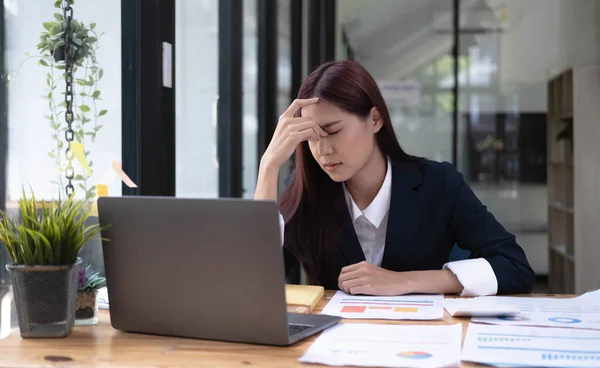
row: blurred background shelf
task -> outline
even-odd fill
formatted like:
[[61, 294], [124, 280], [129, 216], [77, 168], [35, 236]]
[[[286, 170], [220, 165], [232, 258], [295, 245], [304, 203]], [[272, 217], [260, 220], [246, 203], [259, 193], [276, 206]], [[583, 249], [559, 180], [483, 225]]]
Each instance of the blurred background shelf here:
[[[600, 67], [596, 66], [570, 68], [548, 81], [547, 147], [548, 177], [548, 243], [549, 249], [548, 282], [549, 291], [553, 293], [581, 293], [594, 289], [600, 288], [600, 173], [595, 167], [600, 159], [600, 104], [598, 100], [600, 93]], [[595, 156], [595, 160], [582, 160]]]

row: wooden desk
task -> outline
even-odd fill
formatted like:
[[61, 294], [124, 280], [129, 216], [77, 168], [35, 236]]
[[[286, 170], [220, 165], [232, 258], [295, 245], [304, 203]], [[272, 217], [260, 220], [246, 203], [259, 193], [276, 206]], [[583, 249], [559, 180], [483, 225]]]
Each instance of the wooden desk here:
[[[318, 366], [300, 363], [298, 360], [319, 335], [314, 336], [291, 347], [275, 347], [156, 336], [125, 333], [114, 330], [110, 324], [108, 311], [101, 310], [97, 326], [76, 326], [71, 335], [67, 338], [47, 339], [22, 339], [17, 331], [5, 339], [0, 340], [0, 367], [76, 367], [99, 366], [122, 367], [245, 367], [251, 366], [266, 367]], [[463, 339], [470, 318], [459, 319], [453, 318], [446, 314], [443, 321], [395, 321], [387, 320], [369, 321], [369, 323], [394, 324], [427, 324], [434, 325], [463, 323]], [[327, 292], [314, 312], [320, 312], [335, 292]], [[364, 323], [364, 320], [343, 320], [343, 323]], [[463, 362], [462, 367], [475, 367], [480, 365]], [[553, 297], [555, 295], [535, 295]]]

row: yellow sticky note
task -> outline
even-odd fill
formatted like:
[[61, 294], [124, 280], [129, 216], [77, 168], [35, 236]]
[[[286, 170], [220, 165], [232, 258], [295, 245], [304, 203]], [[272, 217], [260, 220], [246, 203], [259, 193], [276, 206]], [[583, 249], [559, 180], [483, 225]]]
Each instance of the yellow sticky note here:
[[84, 153], [84, 145], [80, 143], [74, 142], [72, 141], [70, 144], [70, 148], [73, 153], [79, 162], [86, 172], [88, 177], [92, 175], [91, 169], [88, 164]]
[[100, 197], [104, 196], [108, 196], [108, 186], [104, 184], [97, 184], [96, 189], [97, 187], [97, 196]]
[[322, 286], [308, 285], [300, 285], [286, 284], [285, 287], [286, 301], [288, 305], [295, 305], [306, 306], [312, 311], [316, 306], [324, 294], [324, 289]]

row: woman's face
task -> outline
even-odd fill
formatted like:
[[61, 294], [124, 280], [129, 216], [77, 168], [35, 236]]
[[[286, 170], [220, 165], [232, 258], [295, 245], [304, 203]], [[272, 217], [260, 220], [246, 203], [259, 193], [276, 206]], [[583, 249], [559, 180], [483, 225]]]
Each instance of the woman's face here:
[[316, 104], [302, 108], [302, 117], [310, 117], [328, 133], [327, 137], [323, 137], [318, 141], [309, 140], [309, 147], [313, 156], [320, 166], [334, 181], [339, 182], [347, 181], [364, 168], [373, 155], [376, 145], [375, 135], [382, 126], [382, 121], [377, 110], [373, 108], [370, 115], [365, 119], [347, 112], [328, 102], [322, 100]]

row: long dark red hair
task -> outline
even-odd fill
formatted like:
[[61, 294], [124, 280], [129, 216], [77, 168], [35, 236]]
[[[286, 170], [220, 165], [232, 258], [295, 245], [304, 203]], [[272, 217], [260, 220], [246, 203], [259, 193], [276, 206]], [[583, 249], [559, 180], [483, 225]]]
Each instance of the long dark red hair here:
[[[348, 212], [341, 183], [334, 182], [320, 167], [312, 155], [306, 141], [297, 146], [295, 153], [295, 167], [293, 177], [279, 200], [279, 208], [285, 220], [284, 248], [302, 262], [310, 284], [322, 285], [326, 279], [337, 276], [330, 273], [335, 271], [332, 266], [333, 254], [337, 252], [343, 229], [343, 220]], [[399, 144], [392, 126], [388, 109], [376, 82], [364, 67], [354, 61], [333, 61], [321, 65], [306, 78], [299, 91], [298, 99], [317, 97], [361, 118], [368, 118], [372, 108], [376, 107], [383, 121], [382, 127], [376, 135], [376, 141], [380, 150], [395, 163], [415, 162], [419, 158], [406, 154]]]

